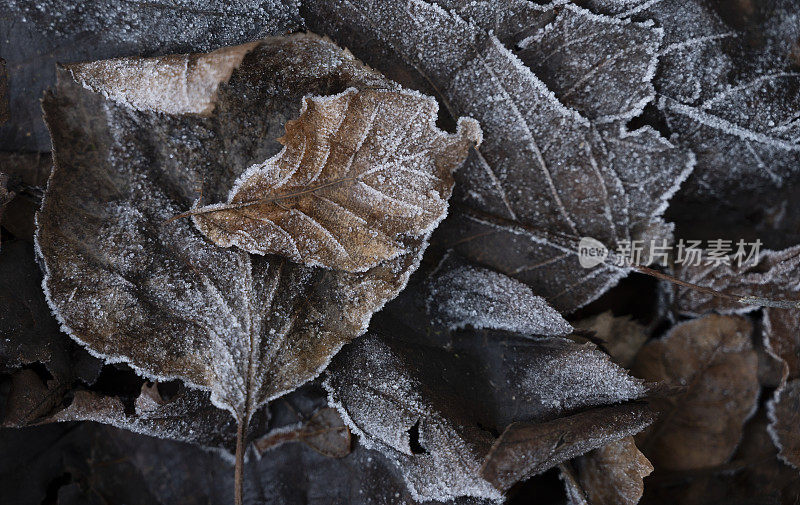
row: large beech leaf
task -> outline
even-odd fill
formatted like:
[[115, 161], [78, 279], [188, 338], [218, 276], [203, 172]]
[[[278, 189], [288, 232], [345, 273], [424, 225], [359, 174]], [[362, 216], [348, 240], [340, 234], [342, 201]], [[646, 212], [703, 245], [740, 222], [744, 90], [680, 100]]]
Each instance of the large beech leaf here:
[[733, 453], [741, 439], [743, 423], [755, 412], [759, 393], [757, 370], [757, 357], [751, 342], [752, 324], [744, 317], [712, 314], [698, 319], [686, 321], [673, 327], [667, 335], [644, 346], [637, 356], [631, 373], [650, 381], [661, 381], [668, 386], [686, 388], [674, 396], [653, 400], [654, 407], [660, 414], [660, 418], [637, 438], [642, 451], [657, 468], [684, 470], [715, 466], [725, 462]]
[[[375, 4], [366, 0], [329, 2], [308, 0], [302, 12], [311, 27], [331, 35], [378, 69], [404, 64], [412, 84], [436, 91], [453, 116], [468, 115], [480, 121], [485, 138], [479, 152], [473, 153], [457, 176], [457, 204], [453, 218], [444, 223], [439, 239], [465, 256], [528, 284], [558, 310], [571, 311], [600, 295], [628, 272], [607, 263], [590, 270], [579, 268], [576, 248], [580, 237], [590, 236], [615, 249], [617, 241], [646, 236], [666, 238], [659, 225], [651, 226], [691, 167], [692, 159], [647, 127], [631, 132], [618, 125], [598, 129], [581, 114], [563, 106], [539, 79], [493, 35], [453, 13], [421, 0]], [[644, 183], [638, 170], [647, 167], [648, 183]]]
[[[152, 100], [133, 108], [106, 91], [112, 84], [94, 81], [90, 91], [81, 79], [87, 73], [98, 77], [98, 64], [74, 65], [61, 72], [57, 93], [46, 96], [44, 107], [54, 146], [54, 168], [38, 220], [37, 241], [46, 272], [44, 284], [50, 305], [70, 335], [109, 362], [123, 361], [153, 379], [180, 378], [193, 386], [209, 390], [214, 404], [230, 411], [245, 425], [257, 406], [294, 388], [315, 376], [342, 345], [365, 331], [372, 313], [403, 288], [425, 245], [425, 236], [404, 241], [405, 253], [359, 274], [303, 266], [273, 255], [253, 256], [239, 249], [222, 249], [201, 236], [188, 220], [169, 220], [192, 205], [200, 188], [205, 198], [218, 199], [246, 168], [275, 154], [280, 147], [276, 140], [288, 119], [298, 116], [303, 96], [338, 94], [349, 87], [395, 89], [393, 85], [329, 42], [311, 34], [269, 39], [238, 52], [242, 60], [227, 80], [217, 86], [212, 114], [171, 114], [159, 110], [165, 98], [152, 93]], [[125, 92], [152, 85], [147, 79], [124, 80]], [[140, 59], [108, 61], [109, 68], [143, 63]], [[189, 73], [227, 74], [205, 66], [194, 66]]]
[[[645, 394], [645, 387], [607, 359], [590, 344], [582, 346], [560, 337], [534, 338], [496, 331], [458, 332], [441, 345], [434, 345], [425, 337], [416, 337], [403, 333], [396, 324], [391, 324], [392, 332], [382, 336], [371, 334], [346, 347], [331, 363], [325, 383], [332, 404], [340, 409], [346, 422], [367, 447], [376, 448], [388, 456], [401, 470], [413, 496], [420, 500], [445, 499], [460, 496], [471, 496], [498, 499], [509, 482], [496, 482], [481, 475], [481, 468], [497, 436], [511, 423], [524, 421], [536, 426], [551, 426], [554, 432], [569, 433], [568, 448], [553, 455], [544, 441], [532, 437], [522, 449], [542, 455], [515, 476], [520, 479], [558, 464], [569, 458], [598, 447], [613, 439], [636, 432], [646, 424], [633, 422], [615, 423], [618, 412], [638, 411], [641, 405], [601, 406], [639, 398]], [[597, 407], [589, 420], [573, 430], [572, 413]]]
[[433, 99], [413, 92], [368, 90], [362, 91], [351, 88], [336, 96], [306, 98], [299, 118], [287, 123], [285, 136], [280, 139], [285, 146], [279, 155], [247, 169], [235, 183], [226, 203], [193, 208], [191, 215], [199, 230], [219, 246], [236, 245], [255, 254], [279, 254], [299, 263], [348, 271], [365, 271], [383, 261], [408, 253], [408, 242], [430, 233], [444, 217], [453, 185], [452, 172], [463, 162], [470, 147], [480, 140], [480, 131], [475, 120], [461, 119], [456, 135], [449, 135], [435, 127], [438, 105]]

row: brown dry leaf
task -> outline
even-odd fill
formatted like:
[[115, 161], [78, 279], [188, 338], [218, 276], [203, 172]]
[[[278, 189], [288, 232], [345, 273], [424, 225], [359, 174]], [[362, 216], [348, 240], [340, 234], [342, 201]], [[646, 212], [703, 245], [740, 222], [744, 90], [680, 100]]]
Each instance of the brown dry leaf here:
[[626, 437], [576, 458], [573, 462], [564, 464], [562, 470], [568, 495], [572, 505], [637, 505], [644, 492], [643, 478], [653, 472], [653, 466], [645, 456], [636, 447], [633, 437]]
[[752, 324], [742, 316], [713, 315], [677, 324], [667, 335], [644, 346], [637, 356], [632, 369], [633, 374], [647, 380], [685, 389], [673, 397], [652, 399], [652, 403], [660, 418], [637, 438], [638, 445], [657, 468], [676, 470], [708, 467], [724, 463], [737, 447], [742, 434], [742, 426], [755, 410], [759, 392], [757, 356], [751, 345]]
[[[401, 254], [360, 274], [306, 267], [274, 255], [254, 256], [238, 248], [222, 249], [202, 236], [188, 220], [169, 220], [193, 205], [199, 188], [210, 200], [219, 200], [247, 168], [278, 153], [280, 146], [276, 141], [289, 119], [298, 117], [304, 96], [338, 94], [349, 88], [397, 90], [397, 86], [358, 62], [352, 55], [312, 33], [287, 37], [267, 39], [249, 48], [228, 80], [218, 85], [211, 114], [174, 114], [161, 109], [164, 97], [127, 88], [153, 88], [147, 78], [124, 81], [125, 95], [153, 99], [133, 106], [113, 92], [113, 83], [97, 82], [99, 64], [72, 65], [61, 71], [57, 91], [46, 96], [44, 106], [54, 145], [54, 168], [38, 219], [37, 241], [46, 272], [44, 284], [49, 303], [70, 335], [107, 361], [125, 361], [151, 380], [179, 379], [210, 392], [214, 405], [229, 410], [244, 427], [258, 407], [316, 376], [342, 345], [364, 332], [372, 314], [403, 288], [426, 246], [426, 236], [405, 238]], [[205, 66], [195, 66], [193, 72], [220, 73]], [[136, 68], [141, 59], [125, 60]], [[118, 70], [120, 59], [108, 64]], [[92, 75], [92, 90], [84, 85]]]
[[768, 405], [770, 424], [768, 429], [774, 443], [779, 450], [779, 457], [788, 464], [800, 470], [800, 420], [797, 415], [800, 410], [800, 310], [766, 309], [764, 313], [764, 322], [763, 326], [764, 342], [767, 352], [782, 364], [782, 372], [777, 389]]
[[231, 189], [227, 203], [193, 208], [190, 213], [199, 230], [213, 242], [224, 247], [235, 245], [254, 254], [279, 254], [299, 263], [353, 272], [365, 271], [381, 262], [409, 252], [407, 242], [430, 233], [444, 217], [453, 185], [452, 173], [465, 159], [469, 148], [480, 142], [480, 129], [474, 120], [461, 118], [456, 135], [450, 135], [435, 127], [439, 104], [430, 97], [407, 91], [358, 90], [353, 87], [335, 96], [305, 98], [300, 117], [286, 123], [286, 134], [279, 140], [285, 147], [278, 155], [246, 170]]
[[[800, 309], [765, 308], [763, 312], [763, 341], [766, 352], [779, 361], [782, 368], [775, 393], [769, 404], [771, 425], [770, 430], [774, 443], [780, 450], [780, 457], [789, 464], [800, 467], [800, 458], [792, 447], [796, 447], [800, 431], [792, 410], [795, 406], [796, 391], [783, 392], [788, 386], [787, 381], [800, 380]], [[679, 277], [692, 283], [731, 293], [789, 300], [800, 300], [800, 284], [796, 281], [800, 275], [800, 245], [779, 251], [760, 251], [758, 264], [750, 264], [712, 267], [704, 266], [683, 267], [677, 271]], [[754, 310], [757, 306], [747, 306], [694, 291], [676, 287], [676, 305], [681, 312], [696, 313], [711, 310], [727, 313]], [[762, 358], [762, 363], [769, 366], [769, 359]]]
[[45, 415], [53, 409], [64, 393], [63, 385], [54, 380], [44, 381], [33, 369], [22, 369], [13, 373], [10, 378], [11, 382], [5, 403], [2, 407], [2, 427], [23, 427], [38, 418]]
[[321, 454], [331, 457], [340, 458], [347, 456], [351, 451], [351, 436], [350, 431], [341, 418], [337, 410], [333, 408], [321, 408], [307, 421], [299, 424], [276, 429], [255, 441], [254, 445], [261, 454], [285, 443], [293, 441], [300, 441]]
[[779, 505], [796, 505], [800, 490], [800, 476], [796, 470], [782, 463], [778, 457], [767, 430], [768, 421], [765, 409], [760, 409], [746, 424], [740, 445], [729, 462], [703, 470], [681, 471], [665, 471], [657, 466], [655, 472], [646, 479], [645, 493], [641, 503], [646, 505], [770, 504]]
[[631, 366], [634, 358], [648, 337], [645, 326], [628, 316], [614, 316], [610, 310], [594, 316], [574, 322], [575, 328], [592, 332], [603, 341], [603, 347], [607, 350], [613, 361], [627, 368]]
[[499, 489], [507, 489], [517, 481], [526, 478], [588, 451], [605, 445], [611, 440], [615, 440], [630, 436], [640, 431], [652, 421], [652, 414], [645, 404], [632, 404], [610, 406], [591, 410], [545, 423], [527, 423], [523, 422], [511, 424], [494, 443], [481, 470], [481, 475]]

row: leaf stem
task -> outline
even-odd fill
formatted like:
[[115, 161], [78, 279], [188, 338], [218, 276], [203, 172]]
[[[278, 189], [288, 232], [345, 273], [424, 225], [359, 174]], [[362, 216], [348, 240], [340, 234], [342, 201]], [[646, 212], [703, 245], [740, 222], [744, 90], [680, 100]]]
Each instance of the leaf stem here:
[[245, 439], [246, 423], [239, 420], [237, 427], [236, 451], [235, 460], [235, 472], [234, 476], [235, 496], [235, 505], [243, 505], [243, 478]]
[[650, 276], [665, 280], [678, 285], [717, 297], [729, 300], [746, 305], [755, 305], [765, 307], [788, 309], [795, 309], [800, 308], [800, 301], [794, 300], [775, 300], [767, 298], [754, 296], [733, 294], [720, 291], [681, 280], [653, 269], [644, 266], [636, 265], [630, 265], [633, 269]]

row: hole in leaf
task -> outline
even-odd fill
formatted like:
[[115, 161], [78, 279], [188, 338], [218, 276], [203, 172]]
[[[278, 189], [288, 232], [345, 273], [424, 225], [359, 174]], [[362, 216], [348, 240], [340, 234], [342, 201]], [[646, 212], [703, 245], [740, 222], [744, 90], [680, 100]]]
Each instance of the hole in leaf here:
[[420, 440], [420, 434], [419, 430], [420, 426], [420, 420], [416, 420], [418, 421], [409, 429], [409, 443], [411, 450], [412, 454], [427, 454], [428, 451], [421, 445]]
[[166, 402], [170, 402], [180, 391], [182, 387], [182, 384], [180, 380], [174, 380], [167, 382], [159, 382], [157, 388], [158, 392], [162, 399]]
[[663, 115], [653, 103], [649, 103], [644, 108], [640, 114], [630, 119], [626, 125], [629, 130], [633, 131], [645, 126], [650, 126], [658, 131], [665, 138], [670, 138], [671, 132]]

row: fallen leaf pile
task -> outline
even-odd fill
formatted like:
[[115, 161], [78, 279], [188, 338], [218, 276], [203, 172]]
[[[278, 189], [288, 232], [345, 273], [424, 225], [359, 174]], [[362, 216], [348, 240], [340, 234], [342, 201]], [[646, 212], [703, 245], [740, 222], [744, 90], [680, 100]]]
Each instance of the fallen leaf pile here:
[[[719, 2], [700, 0], [502, 0], [310, 0], [125, 2], [120, 0], [7, 0], [0, 22], [0, 504], [463, 504], [520, 503], [590, 505], [749, 503], [800, 504], [800, 149], [800, 3], [794, 0]], [[716, 239], [764, 245], [753, 261], [681, 262], [685, 241], [699, 241], [707, 258]], [[593, 268], [583, 264], [586, 239], [605, 252]], [[641, 245], [641, 260], [626, 263], [624, 243]]]

